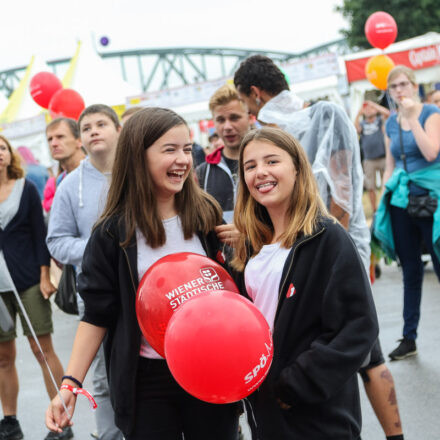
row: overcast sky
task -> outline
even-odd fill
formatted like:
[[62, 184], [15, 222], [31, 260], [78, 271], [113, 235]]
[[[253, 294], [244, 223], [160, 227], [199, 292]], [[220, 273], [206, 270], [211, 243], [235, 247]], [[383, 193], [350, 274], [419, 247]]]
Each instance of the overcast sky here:
[[[111, 51], [141, 48], [197, 46], [202, 47], [234, 47], [298, 52], [342, 37], [338, 30], [348, 26], [339, 13], [334, 12], [335, 5], [341, 4], [343, 0], [255, 0], [251, 1], [233, 0], [214, 1], [204, 0], [68, 0], [3, 0], [1, 8], [2, 20], [0, 27], [1, 54], [0, 61], [0, 70], [26, 65], [34, 54], [48, 61], [59, 58], [71, 57], [75, 51], [77, 39], [94, 38], [99, 50]], [[105, 49], [99, 45], [99, 38], [106, 35], [111, 41]]]

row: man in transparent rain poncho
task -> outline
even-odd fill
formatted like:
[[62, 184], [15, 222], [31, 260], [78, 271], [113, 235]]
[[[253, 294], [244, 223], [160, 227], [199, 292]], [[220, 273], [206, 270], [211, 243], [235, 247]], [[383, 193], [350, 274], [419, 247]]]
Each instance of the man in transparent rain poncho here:
[[[306, 151], [322, 197], [331, 214], [336, 217], [349, 233], [355, 243], [368, 275], [370, 260], [370, 236], [362, 205], [363, 177], [358, 140], [354, 126], [343, 109], [334, 103], [322, 101], [304, 109], [303, 101], [290, 90], [284, 74], [267, 56], [255, 55], [242, 62], [234, 77], [234, 83], [240, 98], [261, 124], [278, 126], [297, 138]], [[371, 354], [360, 371], [368, 397], [388, 439], [399, 440], [403, 437], [393, 378], [385, 363], [378, 340], [372, 350]]]

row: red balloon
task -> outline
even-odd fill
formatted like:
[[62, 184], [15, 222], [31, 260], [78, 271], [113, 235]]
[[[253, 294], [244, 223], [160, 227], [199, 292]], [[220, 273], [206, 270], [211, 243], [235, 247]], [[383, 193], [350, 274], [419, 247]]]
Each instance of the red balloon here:
[[144, 275], [139, 284], [136, 299], [136, 312], [139, 325], [144, 336], [152, 347], [163, 357], [165, 356], [164, 345], [164, 337], [169, 320], [178, 307], [192, 297], [204, 292], [215, 290], [227, 290], [239, 293], [238, 288], [226, 270], [219, 264], [205, 256], [193, 253], [184, 252], [165, 256], [153, 264]]
[[367, 39], [372, 46], [376, 48], [384, 49], [394, 42], [397, 36], [397, 25], [393, 17], [389, 14], [383, 11], [379, 11], [372, 14], [366, 21], [364, 30]]
[[60, 80], [53, 73], [47, 72], [40, 72], [33, 76], [30, 82], [30, 93], [33, 99], [37, 104], [46, 109], [49, 107], [49, 103], [53, 96], [58, 90], [62, 89], [62, 84]]
[[80, 94], [74, 90], [70, 89], [61, 89], [54, 94], [50, 102], [49, 106], [49, 110], [52, 118], [63, 117], [71, 118], [77, 120], [84, 109], [85, 105], [84, 101]]
[[170, 320], [165, 337], [165, 350], [167, 363], [174, 378], [187, 392], [199, 399], [213, 403], [229, 403], [237, 401], [249, 395], [259, 387], [267, 375], [273, 358], [273, 344], [269, 325], [260, 311], [250, 301], [235, 293], [226, 291], [220, 291], [204, 294], [192, 299], [177, 311]]

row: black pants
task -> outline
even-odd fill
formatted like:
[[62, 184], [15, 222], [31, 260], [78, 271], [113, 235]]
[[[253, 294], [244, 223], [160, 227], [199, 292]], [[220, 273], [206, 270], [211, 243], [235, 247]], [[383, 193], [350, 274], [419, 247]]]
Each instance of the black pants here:
[[420, 316], [420, 310], [424, 272], [424, 268], [422, 260], [422, 243], [424, 243], [431, 256], [435, 273], [440, 281], [440, 262], [433, 248], [432, 241], [433, 218], [414, 218], [409, 216], [406, 210], [392, 206], [390, 208], [391, 220], [396, 252], [402, 267], [404, 290], [404, 304], [403, 315], [404, 321], [403, 334], [404, 338], [416, 340], [417, 336], [417, 332]]
[[238, 404], [210, 404], [194, 398], [182, 389], [173, 378], [167, 366], [165, 361], [141, 358], [139, 364], [136, 400], [136, 420], [134, 430], [130, 435], [126, 436], [126, 440], [195, 440], [236, 440], [238, 431]]

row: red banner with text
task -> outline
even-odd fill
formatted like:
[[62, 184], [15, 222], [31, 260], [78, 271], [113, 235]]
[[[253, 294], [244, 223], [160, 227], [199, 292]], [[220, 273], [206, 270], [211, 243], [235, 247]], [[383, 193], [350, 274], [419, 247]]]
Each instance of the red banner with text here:
[[[394, 53], [386, 53], [393, 60], [396, 65], [404, 65], [414, 70], [422, 69], [435, 66], [440, 64], [440, 44], [438, 45], [432, 45]], [[366, 79], [365, 70], [365, 66], [370, 57], [345, 61], [347, 73], [348, 83]]]

